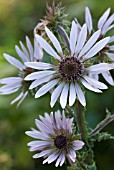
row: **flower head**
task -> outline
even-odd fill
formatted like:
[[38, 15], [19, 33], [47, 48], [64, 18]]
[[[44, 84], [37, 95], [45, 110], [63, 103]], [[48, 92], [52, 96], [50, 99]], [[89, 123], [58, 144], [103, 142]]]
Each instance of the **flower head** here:
[[[103, 39], [106, 35], [107, 32], [113, 28], [114, 28], [114, 13], [110, 16], [109, 17], [110, 13], [110, 10], [112, 9], [108, 8], [103, 14], [100, 18], [97, 25], [97, 28], [101, 30], [101, 35], [100, 33], [99, 39]], [[100, 54], [98, 58], [99, 62], [102, 63], [106, 61], [107, 61], [107, 56], [108, 57], [108, 61], [109, 60], [113, 62], [114, 62], [114, 45], [111, 44], [114, 43], [114, 36], [111, 36], [110, 40], [106, 46], [100, 51]], [[93, 25], [92, 17], [90, 11], [88, 7], [86, 7], [85, 14], [85, 19], [90, 36], [92, 32], [94, 30]], [[107, 72], [103, 72], [102, 75], [109, 84], [114, 86], [114, 81], [109, 71], [105, 71]]]
[[22, 62], [21, 62], [15, 58], [7, 54], [4, 54], [5, 59], [12, 65], [19, 69], [19, 73], [17, 77], [12, 77], [4, 78], [0, 80], [0, 84], [4, 85], [1, 87], [0, 88], [0, 94], [2, 95], [6, 95], [14, 93], [18, 91], [20, 91], [20, 92], [19, 96], [14, 99], [11, 103], [12, 104], [19, 101], [18, 105], [18, 107], [23, 100], [24, 100], [27, 95], [29, 91], [28, 86], [29, 88], [30, 84], [29, 82], [25, 82], [24, 78], [33, 71], [32, 70], [32, 69], [28, 67], [23, 63], [28, 62], [38, 61], [42, 59], [43, 55], [42, 51], [36, 39], [34, 39], [34, 50], [31, 43], [28, 37], [26, 37], [27, 50], [24, 45], [20, 40], [21, 50], [16, 44], [15, 49], [20, 58]]
[[35, 122], [38, 129], [39, 130], [33, 129], [30, 131], [25, 132], [27, 135], [32, 137], [36, 139], [36, 140], [29, 143], [28, 142], [28, 146], [30, 146], [30, 151], [36, 151], [39, 152], [32, 157], [34, 158], [38, 158], [43, 157], [47, 158], [43, 161], [43, 164], [47, 162], [49, 164], [56, 160], [56, 167], [60, 165], [61, 167], [65, 161], [65, 157], [69, 156], [68, 157], [74, 162], [76, 161], [76, 153], [75, 151], [79, 150], [83, 147], [84, 143], [83, 142], [79, 140], [75, 140], [72, 129], [73, 123], [73, 118], [70, 119], [65, 117], [64, 111], [62, 112], [62, 116], [60, 111], [58, 111], [53, 114], [52, 112], [50, 115], [47, 113], [45, 113], [45, 117], [41, 116], [40, 115], [40, 120], [35, 119], [37, 120]]
[[[87, 28], [86, 24], [84, 24], [80, 31], [79, 36], [77, 30], [78, 28], [75, 22], [73, 20], [70, 34], [70, 39], [65, 32], [64, 35], [67, 35], [66, 36], [68, 48], [67, 53], [63, 53], [62, 48], [59, 42], [53, 33], [46, 27], [45, 30], [54, 47], [54, 48], [51, 47], [48, 42], [38, 35], [35, 36], [37, 40], [44, 50], [56, 60], [57, 61], [53, 64], [41, 62], [40, 63], [36, 62], [27, 62], [26, 65], [31, 68], [38, 69], [38, 72], [36, 72], [32, 73], [25, 78], [25, 80], [30, 81], [34, 80], [35, 81], [31, 84], [30, 89], [32, 89], [44, 83], [47, 83], [37, 91], [35, 97], [37, 98], [43, 95], [52, 89], [53, 89], [53, 87], [57, 86], [53, 91], [51, 97], [51, 107], [53, 107], [59, 97], [60, 97], [60, 103], [63, 109], [65, 107], [67, 103], [68, 93], [69, 95], [69, 105], [72, 106], [76, 99], [76, 95], [77, 97], [80, 102], [84, 107], [86, 104], [86, 102], [84, 94], [81, 88], [81, 84], [85, 86], [86, 88], [95, 92], [101, 92], [100, 88], [101, 89], [106, 89], [107, 87], [106, 85], [88, 76], [91, 73], [96, 73], [98, 74], [105, 71], [112, 69], [112, 65], [111, 64], [103, 63], [90, 66], [92, 65], [88, 61], [97, 54], [100, 50], [104, 48], [108, 42], [110, 38], [108, 37], [98, 41], [98, 39], [100, 35], [100, 30], [96, 32], [92, 35], [88, 41], [87, 40]], [[57, 52], [53, 49], [56, 48]]]

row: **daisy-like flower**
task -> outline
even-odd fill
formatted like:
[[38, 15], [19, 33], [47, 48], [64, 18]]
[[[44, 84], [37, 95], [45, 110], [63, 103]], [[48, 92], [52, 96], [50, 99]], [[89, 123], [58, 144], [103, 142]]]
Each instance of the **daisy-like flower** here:
[[[88, 60], [96, 55], [100, 50], [104, 48], [109, 41], [110, 38], [108, 37], [98, 41], [99, 35], [100, 37], [100, 30], [96, 32], [92, 35], [88, 41], [87, 40], [87, 28], [86, 24], [84, 24], [78, 36], [77, 31], [77, 26], [75, 22], [73, 20], [70, 34], [70, 38], [66, 37], [67, 39], [67, 45], [69, 42], [69, 50], [67, 55], [63, 53], [62, 48], [59, 42], [53, 33], [46, 27], [45, 30], [47, 34], [53, 45], [57, 51], [57, 53], [41, 36], [37, 35], [36, 36], [37, 40], [44, 50], [56, 60], [55, 64], [51, 64], [42, 62], [38, 63], [39, 62], [27, 62], [26, 65], [31, 68], [38, 69], [38, 72], [36, 72], [32, 73], [25, 78], [25, 80], [33, 80], [35, 81], [31, 84], [30, 89], [32, 89], [46, 82], [48, 82], [39, 89], [36, 93], [35, 98], [37, 98], [43, 95], [52, 89], [53, 89], [53, 87], [57, 86], [52, 93], [51, 98], [51, 107], [53, 107], [60, 95], [60, 103], [63, 109], [65, 107], [67, 103], [68, 93], [69, 95], [69, 105], [72, 106], [76, 99], [76, 95], [77, 97], [80, 102], [84, 107], [86, 104], [86, 102], [84, 94], [81, 88], [81, 84], [85, 86], [85, 88], [86, 88], [95, 92], [103, 92], [99, 89], [106, 89], [107, 87], [106, 85], [88, 76], [91, 73], [96, 73], [98, 74], [105, 71], [112, 69], [113, 65], [111, 64], [103, 63], [90, 66]], [[98, 42], [96, 43], [97, 40]]]
[[20, 91], [20, 94], [10, 103], [13, 104], [19, 101], [18, 105], [17, 106], [21, 105], [20, 104], [25, 98], [28, 94], [29, 91], [28, 88], [30, 85], [30, 83], [29, 82], [25, 82], [24, 77], [25, 79], [25, 76], [32, 72], [32, 69], [28, 67], [23, 63], [28, 62], [38, 61], [42, 59], [43, 55], [43, 53], [36, 39], [34, 39], [34, 49], [28, 37], [26, 35], [26, 40], [27, 50], [24, 45], [20, 40], [20, 45], [22, 49], [20, 49], [16, 44], [15, 49], [16, 51], [22, 61], [23, 62], [21, 62], [15, 58], [7, 54], [4, 54], [5, 59], [12, 65], [18, 68], [19, 69], [19, 73], [17, 77], [12, 77], [4, 78], [0, 80], [0, 84], [4, 85], [1, 87], [0, 88], [0, 94], [3, 95], [8, 95], [14, 93], [18, 91]]
[[68, 157], [74, 162], [76, 161], [76, 153], [75, 151], [79, 150], [83, 147], [84, 143], [83, 142], [79, 140], [75, 140], [75, 135], [74, 137], [72, 129], [73, 123], [73, 118], [70, 119], [65, 117], [64, 111], [62, 112], [62, 116], [60, 111], [58, 111], [53, 114], [52, 112], [50, 115], [47, 113], [45, 113], [45, 117], [41, 116], [40, 115], [40, 120], [35, 119], [37, 120], [35, 122], [38, 129], [38, 130], [32, 128], [32, 130], [31, 131], [27, 131], [25, 132], [28, 136], [32, 137], [37, 140], [28, 143], [28, 146], [30, 146], [30, 151], [35, 151], [39, 152], [37, 153], [32, 157], [34, 158], [38, 158], [42, 157], [46, 158], [43, 162], [44, 165], [47, 162], [49, 164], [56, 160], [56, 162], [55, 166], [62, 166], [65, 161], [65, 158]]
[[[107, 32], [113, 28], [114, 28], [114, 13], [110, 16], [109, 17], [110, 13], [110, 10], [112, 9], [108, 8], [103, 14], [98, 21], [97, 27], [99, 28], [97, 29], [101, 29], [101, 33], [99, 37], [99, 39], [103, 39], [106, 35]], [[114, 45], [110, 45], [113, 43], [114, 43], [114, 37], [113, 35], [110, 39], [110, 40], [106, 46], [100, 51], [99, 62], [103, 62], [107, 61], [107, 57], [106, 57], [107, 55], [109, 59], [113, 62], [114, 62]], [[85, 22], [86, 22], [89, 33], [91, 36], [92, 31], [94, 30], [93, 27], [92, 17], [90, 11], [88, 7], [86, 7], [85, 14]], [[109, 71], [105, 72], [103, 72], [102, 75], [104, 78], [109, 84], [114, 86], [114, 81]]]

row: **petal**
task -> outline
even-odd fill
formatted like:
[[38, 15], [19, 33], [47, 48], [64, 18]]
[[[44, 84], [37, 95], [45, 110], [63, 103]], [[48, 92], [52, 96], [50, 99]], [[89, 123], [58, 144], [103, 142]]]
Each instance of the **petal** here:
[[84, 54], [88, 52], [88, 51], [95, 43], [98, 39], [100, 35], [101, 31], [99, 30], [93, 34], [84, 46], [81, 51], [78, 57], [79, 58], [84, 55]]
[[57, 88], [56, 87], [51, 96], [51, 101], [50, 104], [52, 108], [55, 104], [57, 100], [60, 95], [63, 88], [65, 84], [63, 81]]
[[60, 101], [61, 107], [64, 109], [66, 107], [68, 94], [69, 86], [70, 85], [66, 83], [63, 88], [62, 93], [61, 91]]
[[16, 51], [18, 55], [19, 55], [23, 62], [25, 62], [29, 61], [28, 57], [26, 57], [26, 56], [20, 49], [16, 44], [15, 49]]
[[48, 63], [40, 62], [25, 62], [25, 65], [31, 68], [38, 69], [39, 70], [43, 70], [47, 69], [54, 68], [54, 65]]
[[0, 83], [3, 84], [10, 84], [14, 83], [21, 82], [23, 79], [19, 77], [7, 77], [9, 78], [4, 78], [0, 80]]
[[33, 158], [39, 158], [47, 155], [51, 153], [52, 151], [53, 153], [53, 149], [48, 149], [50, 150], [45, 150], [39, 153], [34, 155]]
[[44, 49], [48, 54], [52, 56], [56, 59], [60, 61], [61, 61], [60, 55], [59, 57], [58, 55], [54, 50], [47, 42], [47, 41], [40, 36], [39, 35], [35, 35], [37, 40], [41, 46], [43, 49], [44, 47]]
[[89, 67], [85, 69], [85, 73], [86, 72], [93, 74], [99, 74], [106, 71], [113, 69], [114, 69], [114, 65], [113, 64], [101, 63], [99, 64], [97, 64]]
[[19, 95], [20, 96], [18, 96], [11, 102], [11, 106], [12, 105], [18, 101], [23, 97], [23, 93], [22, 91]]
[[114, 54], [112, 53], [110, 53], [106, 52], [105, 54], [113, 61], [114, 61]]
[[25, 67], [22, 63], [13, 57], [9, 55], [4, 53], [4, 56], [7, 61], [11, 64], [16, 67], [20, 70], [22, 71]]
[[73, 144], [73, 149], [75, 150], [79, 150], [84, 146], [84, 142], [83, 142], [79, 140], [76, 140], [72, 142]]
[[46, 27], [45, 26], [45, 30], [49, 38], [58, 52], [60, 55], [63, 55], [62, 49], [60, 43], [59, 42], [53, 33]]
[[18, 101], [17, 107], [17, 109], [26, 97], [28, 95], [28, 91], [27, 91], [25, 92], [24, 92], [23, 96], [19, 102]]
[[49, 137], [45, 134], [42, 133], [38, 131], [27, 131], [24, 133], [31, 137], [37, 139], [45, 140], [49, 140]]
[[56, 160], [59, 155], [59, 153], [58, 152], [54, 152], [54, 153], [50, 155], [47, 159], [43, 161], [43, 163], [44, 165], [47, 161], [48, 163], [49, 164]]
[[100, 18], [98, 22], [98, 28], [101, 29], [102, 29], [102, 28], [108, 17], [110, 13], [110, 10], [112, 9], [108, 8], [105, 12], [104, 14], [103, 12], [103, 14]]
[[42, 60], [43, 56], [43, 51], [36, 39], [35, 37], [34, 39], [34, 59], [38, 60]]
[[26, 43], [30, 54], [30, 58], [32, 62], [34, 59], [34, 54], [32, 45], [30, 40], [28, 36], [26, 36]]
[[87, 88], [87, 89], [95, 92], [102, 93], [102, 91], [95, 87], [93, 86], [95, 85], [90, 84], [83, 79], [81, 79], [81, 81], [85, 88]]
[[88, 7], [86, 7], [85, 12], [85, 19], [89, 32], [90, 35], [91, 33], [93, 28], [92, 17], [90, 11]]
[[59, 81], [59, 79], [54, 79], [56, 80], [53, 80], [48, 83], [39, 89], [35, 95], [35, 98], [41, 97], [43, 95], [53, 88]]
[[53, 75], [49, 75], [51, 76], [46, 76], [42, 78], [36, 80], [32, 82], [29, 88], [30, 89], [31, 89], [35, 88], [44, 83], [49, 81], [49, 80], [53, 78]]
[[50, 142], [48, 141], [40, 141], [36, 140], [38, 141], [33, 141], [28, 143], [27, 146], [37, 146], [48, 145], [46, 146], [50, 145]]
[[73, 162], [77, 161], [76, 160], [76, 154], [74, 150], [72, 149], [70, 149], [68, 153], [68, 155]]
[[105, 72], [103, 72], [102, 75], [107, 82], [111, 85], [114, 86], [114, 81], [109, 71]]
[[84, 79], [89, 83], [95, 87], [101, 89], [107, 89], [108, 87], [103, 83], [98, 81], [98, 80], [91, 78], [87, 76], [83, 76]]
[[90, 58], [96, 55], [99, 51], [103, 49], [109, 41], [110, 39], [110, 37], [107, 37], [103, 39], [96, 43], [88, 52], [84, 57], [82, 61], [88, 60]]
[[77, 44], [75, 50], [76, 54], [78, 54], [81, 50], [85, 43], [87, 36], [87, 27], [85, 23], [83, 26], [84, 27], [82, 27], [78, 37]]
[[102, 32], [106, 31], [114, 20], [114, 14], [112, 14], [105, 23], [102, 29]]
[[30, 57], [28, 52], [23, 43], [20, 41], [20, 45], [23, 51], [24, 55], [28, 58], [27, 61], [30, 61]]
[[25, 79], [26, 81], [38, 79], [45, 77], [45, 76], [54, 75], [55, 72], [56, 74], [56, 71], [37, 71], [39, 72], [34, 72], [26, 76]]
[[70, 92], [69, 97], [69, 106], [72, 106], [74, 103], [76, 99], [76, 93], [74, 83], [71, 83], [70, 85], [70, 89], [69, 94]]
[[78, 84], [79, 83], [75, 83], [76, 95], [77, 93], [78, 99], [83, 106], [85, 107], [86, 106], [86, 102], [84, 94], [82, 90]]
[[77, 32], [77, 26], [74, 20], [72, 23], [72, 25], [70, 35], [70, 41], [69, 39], [70, 43], [70, 47], [72, 54], [73, 55], [75, 51], [75, 48], [78, 35]]

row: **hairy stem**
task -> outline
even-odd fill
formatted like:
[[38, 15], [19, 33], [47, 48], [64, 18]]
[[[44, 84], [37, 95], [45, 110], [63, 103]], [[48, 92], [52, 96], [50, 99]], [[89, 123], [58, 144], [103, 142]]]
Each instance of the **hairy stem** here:
[[111, 122], [114, 120], [114, 115], [111, 115], [110, 117], [102, 121], [90, 134], [90, 136], [92, 136], [99, 132], [100, 131]]

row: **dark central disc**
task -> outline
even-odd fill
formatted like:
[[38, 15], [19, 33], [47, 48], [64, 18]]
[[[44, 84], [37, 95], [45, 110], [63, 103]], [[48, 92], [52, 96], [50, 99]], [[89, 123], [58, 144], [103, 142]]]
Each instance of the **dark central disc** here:
[[83, 64], [75, 58], [73, 57], [68, 57], [64, 59], [63, 59], [60, 64], [59, 67], [59, 71], [63, 78], [65, 78], [65, 79], [70, 81], [74, 80], [78, 80], [82, 74], [83, 72]]
[[67, 144], [67, 138], [62, 134], [63, 135], [58, 135], [54, 140], [54, 144], [58, 149], [62, 149], [66, 148]]

